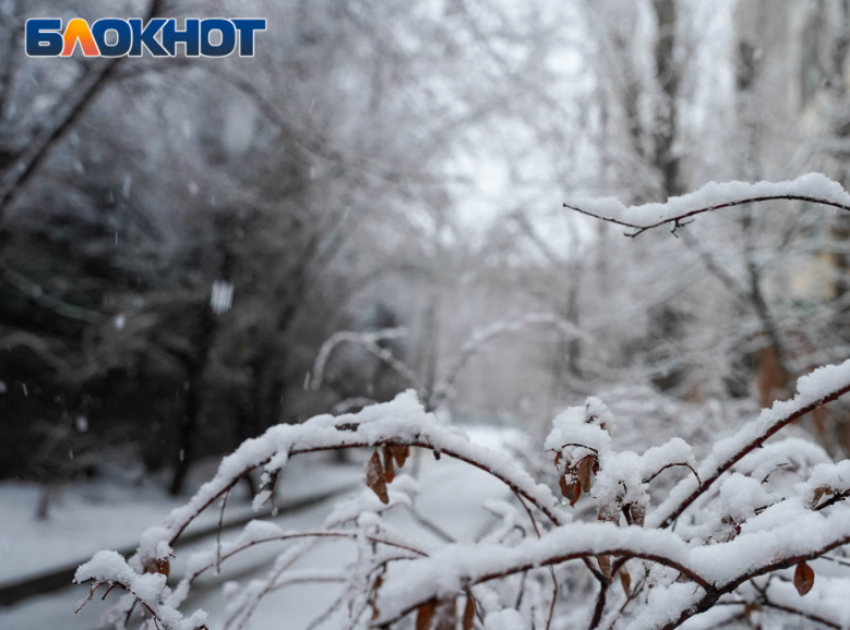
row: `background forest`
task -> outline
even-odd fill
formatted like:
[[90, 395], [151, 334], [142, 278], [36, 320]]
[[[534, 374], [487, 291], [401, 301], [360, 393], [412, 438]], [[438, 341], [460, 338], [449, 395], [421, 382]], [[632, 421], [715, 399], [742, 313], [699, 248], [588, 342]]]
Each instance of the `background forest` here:
[[[556, 413], [594, 394], [627, 420], [625, 435], [637, 445], [684, 433], [696, 447], [790, 393], [800, 374], [850, 357], [850, 216], [797, 202], [774, 202], [629, 239], [621, 228], [566, 211], [561, 203], [574, 196], [618, 196], [626, 205], [666, 200], [714, 180], [779, 181], [817, 170], [850, 188], [850, 3], [843, 0], [530, 0], [326, 0], [104, 1], [0, 0], [0, 479], [6, 489], [28, 488], [27, 513], [48, 521], [66, 489], [94, 481], [184, 495], [195, 467], [280, 423], [296, 424], [318, 413], [350, 411], [391, 399], [414, 384], [433, 411], [459, 425], [492, 425], [521, 430], [530, 444], [541, 444]], [[105, 16], [265, 16], [269, 22], [252, 59], [29, 59], [21, 43], [25, 19], [38, 16], [98, 18]], [[850, 452], [850, 418], [840, 402], [809, 417], [800, 427], [835, 457]]]

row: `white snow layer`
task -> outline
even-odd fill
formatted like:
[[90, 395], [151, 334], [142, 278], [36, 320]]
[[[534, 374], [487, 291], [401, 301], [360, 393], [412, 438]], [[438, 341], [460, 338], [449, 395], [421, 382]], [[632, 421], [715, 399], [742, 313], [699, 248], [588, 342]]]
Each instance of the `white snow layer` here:
[[728, 205], [735, 205], [753, 199], [790, 197], [821, 201], [850, 209], [850, 196], [840, 184], [819, 173], [810, 173], [793, 180], [778, 182], [762, 181], [755, 183], [737, 181], [725, 182], [710, 182], [694, 192], [671, 198], [663, 203], [651, 203], [627, 207], [616, 197], [593, 198], [577, 197], [569, 199], [565, 204], [569, 208], [577, 209], [603, 219], [612, 220], [637, 228], [645, 228], [687, 216], [702, 209]]

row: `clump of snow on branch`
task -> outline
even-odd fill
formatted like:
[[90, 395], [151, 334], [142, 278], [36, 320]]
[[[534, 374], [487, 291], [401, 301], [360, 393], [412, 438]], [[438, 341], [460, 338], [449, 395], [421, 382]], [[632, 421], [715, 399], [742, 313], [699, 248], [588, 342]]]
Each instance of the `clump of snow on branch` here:
[[663, 203], [651, 203], [635, 206], [626, 206], [615, 197], [599, 198], [573, 197], [565, 203], [565, 207], [602, 219], [641, 229], [653, 227], [663, 223], [688, 217], [700, 211], [766, 199], [794, 198], [829, 204], [850, 210], [850, 195], [838, 183], [819, 173], [809, 173], [794, 180], [779, 182], [710, 182], [694, 192], [671, 198]]
[[615, 421], [613, 415], [604, 403], [595, 397], [589, 397], [584, 407], [572, 407], [554, 419], [553, 428], [544, 444], [545, 450], [556, 451], [555, 464], [561, 477], [562, 493], [574, 504], [582, 493], [590, 491], [592, 476], [597, 477], [591, 493], [597, 502], [599, 520], [619, 522], [620, 514], [628, 509], [630, 521], [643, 523], [649, 501], [647, 484], [663, 470], [676, 466], [684, 466], [694, 470], [696, 464], [691, 447], [683, 439], [675, 438], [663, 445], [650, 448], [642, 456], [630, 451], [617, 452], [613, 449], [610, 433]]

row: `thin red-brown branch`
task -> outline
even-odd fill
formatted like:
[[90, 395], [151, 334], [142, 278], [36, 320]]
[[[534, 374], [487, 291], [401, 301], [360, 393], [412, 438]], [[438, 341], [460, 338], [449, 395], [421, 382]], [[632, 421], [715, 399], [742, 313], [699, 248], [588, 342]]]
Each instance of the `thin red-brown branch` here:
[[699, 483], [700, 479], [698, 472], [688, 463], [680, 462], [682, 463], [671, 463], [664, 466], [646, 479], [644, 479], [644, 483], [649, 483], [655, 479], [659, 475], [666, 470], [675, 467], [686, 467], [693, 473]]
[[220, 567], [222, 559], [221, 554], [221, 534], [223, 526], [224, 515], [227, 501], [229, 496], [229, 490], [224, 495], [221, 506], [216, 537], [216, 573], [220, 572]]
[[605, 581], [600, 583], [600, 588], [593, 614], [589, 627], [592, 630], [597, 628], [602, 619], [602, 615], [604, 611], [607, 599], [607, 592], [611, 582], [606, 579]]
[[[507, 569], [481, 575], [470, 581], [467, 585], [472, 586], [498, 579], [502, 579], [518, 573], [542, 567], [555, 566], [573, 560], [584, 559], [601, 555], [613, 555], [648, 560], [675, 569], [693, 581], [705, 591], [711, 593], [717, 592], [710, 582], [692, 570], [669, 558], [651, 553], [636, 553], [633, 549], [619, 548], [612, 548], [589, 551], [577, 552], [549, 558], [545, 560], [518, 564]], [[405, 616], [416, 610], [430, 599], [431, 595], [423, 596], [423, 601], [418, 601], [404, 609], [400, 614], [393, 618], [382, 622], [381, 627], [387, 628]]]
[[776, 200], [796, 200], [839, 208], [846, 211], [850, 211], [850, 207], [830, 200], [800, 195], [774, 195], [754, 197], [732, 201], [712, 206], [703, 207], [687, 211], [651, 224], [643, 225], [631, 223], [620, 219], [602, 216], [586, 209], [564, 203], [563, 207], [600, 220], [637, 230], [638, 231], [627, 236], [634, 237], [648, 230], [672, 223], [679, 226], [681, 221], [700, 214], [747, 204]]
[[[557, 513], [542, 505], [526, 493], [515, 483], [507, 477], [490, 468], [451, 449], [441, 448], [437, 449], [426, 440], [419, 440], [407, 441], [399, 439], [389, 439], [371, 443], [366, 441], [360, 442], [299, 449], [295, 448], [288, 452], [290, 456], [310, 453], [357, 448], [373, 448], [392, 445], [417, 447], [432, 450], [436, 450], [458, 460], [484, 471], [503, 482], [514, 492], [530, 502], [533, 506], [539, 510], [556, 526], [564, 523]], [[231, 481], [196, 510], [177, 530], [170, 540], [168, 545], [173, 547], [186, 528], [205, 510], [233, 488], [245, 475], [269, 462], [271, 458], [267, 458], [253, 466], [248, 467], [234, 477]]]
[[798, 615], [806, 619], [840, 630], [843, 626], [812, 613], [808, 613], [791, 607], [772, 602], [768, 600], [763, 600], [761, 605], [792, 614]]
[[827, 500], [813, 508], [816, 512], [824, 509], [837, 503], [845, 499], [850, 495], [850, 491], [844, 491], [846, 492], [837, 493], [835, 494]]
[[[555, 574], [553, 566], [550, 564], [549, 569], [553, 584], [553, 592], [548, 614], [545, 630], [550, 630], [552, 620], [559, 587]], [[515, 493], [519, 502], [527, 512], [538, 539], [541, 539], [541, 534], [532, 513], [520, 495]]]
[[778, 559], [744, 573], [723, 585], [706, 589], [706, 594], [699, 602], [685, 610], [683, 610], [678, 618], [664, 626], [662, 630], [674, 630], [692, 616], [706, 611], [715, 605], [720, 597], [730, 593], [745, 583], [763, 575], [791, 567], [802, 562], [813, 560], [834, 549], [850, 543], [850, 537], [845, 537], [834, 541], [815, 551], [807, 554], [802, 554]]
[[745, 456], [760, 446], [776, 433], [789, 424], [824, 405], [835, 400], [850, 391], [850, 385], [847, 385], [807, 405], [790, 414], [785, 418], [774, 424], [760, 436], [740, 449], [717, 468], [714, 472], [699, 483], [696, 489], [677, 506], [665, 519], [659, 527], [667, 528], [698, 498], [712, 486], [720, 477]]
[[[104, 597], [115, 588], [120, 588], [126, 591], [135, 597], [133, 607], [137, 601], [148, 611], [157, 628], [159, 628], [159, 622], [163, 620], [157, 614], [155, 610], [149, 605], [140, 599], [136, 593], [127, 585], [118, 581], [112, 582], [98, 582], [93, 586], [88, 597], [77, 610], [77, 612], [91, 600], [95, 592], [101, 585], [110, 584], [109, 588], [105, 594]], [[205, 624], [194, 627], [194, 630], [209, 630], [209, 627]]]
[[[358, 534], [351, 532], [313, 531], [288, 533], [252, 541], [233, 549], [217, 558], [216, 562], [211, 562], [195, 571], [188, 579], [191, 583], [204, 573], [228, 559], [254, 546], [266, 543], [306, 538], [345, 538], [355, 540]], [[423, 557], [428, 557], [426, 552], [408, 545], [387, 540], [373, 536], [367, 536], [366, 539], [374, 543], [382, 544], [404, 550]]]

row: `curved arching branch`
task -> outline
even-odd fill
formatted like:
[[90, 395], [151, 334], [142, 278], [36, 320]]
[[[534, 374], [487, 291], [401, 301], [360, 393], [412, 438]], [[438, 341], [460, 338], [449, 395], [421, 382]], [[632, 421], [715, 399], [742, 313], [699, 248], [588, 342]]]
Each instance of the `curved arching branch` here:
[[[641, 559], [657, 563], [674, 569], [690, 579], [706, 592], [713, 592], [713, 588], [709, 581], [690, 568], [671, 558], [658, 553], [632, 549], [614, 544], [610, 546], [599, 546], [569, 553], [559, 553], [554, 550], [546, 557], [536, 557], [532, 560], [519, 562], [509, 567], [477, 575], [470, 571], [470, 575], [462, 575], [460, 581], [468, 586], [473, 586], [543, 567], [551, 567], [574, 560], [594, 558], [600, 555], [611, 555], [622, 556], [626, 559]], [[414, 601], [406, 602], [403, 609], [386, 617], [379, 617], [373, 624], [380, 628], [388, 628], [432, 599], [435, 593], [428, 589], [422, 589], [417, 595]]]
[[172, 547], [189, 524], [211, 505], [219, 500], [245, 476], [254, 470], [263, 467], [270, 473], [278, 471], [295, 455], [353, 448], [378, 448], [386, 446], [408, 446], [432, 450], [437, 458], [441, 453], [467, 463], [494, 476], [540, 511], [555, 525], [565, 524], [569, 519], [561, 510], [559, 501], [547, 486], [540, 484], [525, 470], [499, 452], [473, 443], [459, 434], [456, 428], [442, 424], [431, 413], [427, 413], [411, 389], [389, 402], [367, 407], [360, 412], [341, 416], [320, 415], [299, 425], [276, 425], [258, 438], [245, 442], [234, 453], [223, 459], [217, 475], [198, 490], [185, 506], [172, 512], [163, 528], [154, 528], [156, 534], [137, 549], [133, 562], [142, 565], [158, 542], [165, 542]]
[[802, 201], [820, 205], [826, 205], [850, 212], [850, 206], [825, 199], [814, 197], [798, 195], [774, 195], [741, 199], [735, 201], [683, 211], [661, 220], [643, 225], [597, 214], [590, 210], [564, 203], [563, 207], [591, 217], [625, 227], [637, 230], [633, 233], [625, 234], [630, 237], [635, 237], [646, 231], [672, 223], [676, 228], [684, 226], [682, 222], [694, 216], [726, 208], [755, 203], [778, 200]]
[[564, 208], [598, 219], [635, 230], [626, 236], [635, 237], [644, 232], [668, 224], [674, 224], [674, 233], [689, 219], [700, 214], [747, 204], [778, 200], [800, 201], [837, 208], [846, 211], [850, 211], [850, 195], [836, 182], [819, 173], [810, 173], [795, 180], [776, 183], [764, 182], [752, 183], [738, 182], [718, 183], [712, 182], [689, 194], [669, 199], [666, 203], [652, 203], [639, 206], [626, 207], [616, 199], [575, 199], [563, 204]]
[[[356, 540], [358, 536], [358, 532], [338, 531], [331, 530], [325, 531], [318, 531], [288, 532], [250, 541], [233, 548], [222, 554], [221, 557], [209, 562], [198, 568], [185, 578], [190, 584], [207, 571], [216, 568], [218, 564], [246, 550], [255, 546], [273, 542], [282, 542], [291, 540], [323, 538], [334, 538]], [[381, 544], [400, 549], [423, 557], [428, 555], [424, 550], [415, 548], [408, 543], [403, 543], [371, 535], [365, 538], [374, 544]]]
[[326, 340], [320, 349], [313, 366], [310, 387], [314, 391], [319, 389], [323, 383], [326, 366], [334, 349], [342, 343], [352, 343], [358, 345], [383, 362], [397, 373], [422, 396], [425, 390], [414, 373], [401, 361], [393, 356], [392, 352], [380, 346], [378, 342], [404, 337], [408, 332], [403, 328], [392, 328], [374, 331], [364, 332], [341, 331], [334, 334]]
[[[387, 439], [374, 442], [364, 441], [341, 444], [331, 444], [289, 451], [289, 456], [353, 448], [379, 448], [385, 446], [408, 446], [426, 449], [443, 454], [468, 464], [490, 474], [501, 481], [514, 492], [527, 500], [545, 515], [553, 524], [558, 525], [567, 522], [559, 512], [541, 502], [539, 497], [530, 494], [525, 485], [515, 480], [503, 470], [497, 470], [461, 452], [448, 447], [438, 446], [428, 440], [405, 441], [400, 439]], [[186, 528], [207, 508], [219, 500], [246, 475], [270, 462], [272, 458], [268, 458], [243, 470], [226, 485], [207, 500], [181, 523], [169, 540], [169, 546], [174, 546]]]
[[718, 600], [722, 596], [733, 592], [742, 585], [758, 577], [797, 565], [802, 562], [816, 559], [832, 550], [850, 543], [850, 536], [843, 536], [826, 544], [811, 552], [788, 556], [775, 560], [771, 560], [761, 565], [751, 569], [724, 584], [713, 587], [698, 601], [694, 604], [681, 611], [678, 617], [665, 625], [662, 630], [673, 630], [692, 617], [710, 609]]
[[499, 321], [475, 333], [464, 343], [459, 352], [451, 364], [444, 378], [437, 383], [427, 405], [428, 410], [437, 409], [442, 402], [447, 398], [454, 384], [467, 362], [486, 345], [495, 339], [510, 333], [517, 332], [531, 326], [539, 325], [555, 327], [566, 338], [588, 337], [587, 333], [581, 330], [574, 324], [556, 314], [543, 312], [545, 313], [531, 313], [512, 318]]

